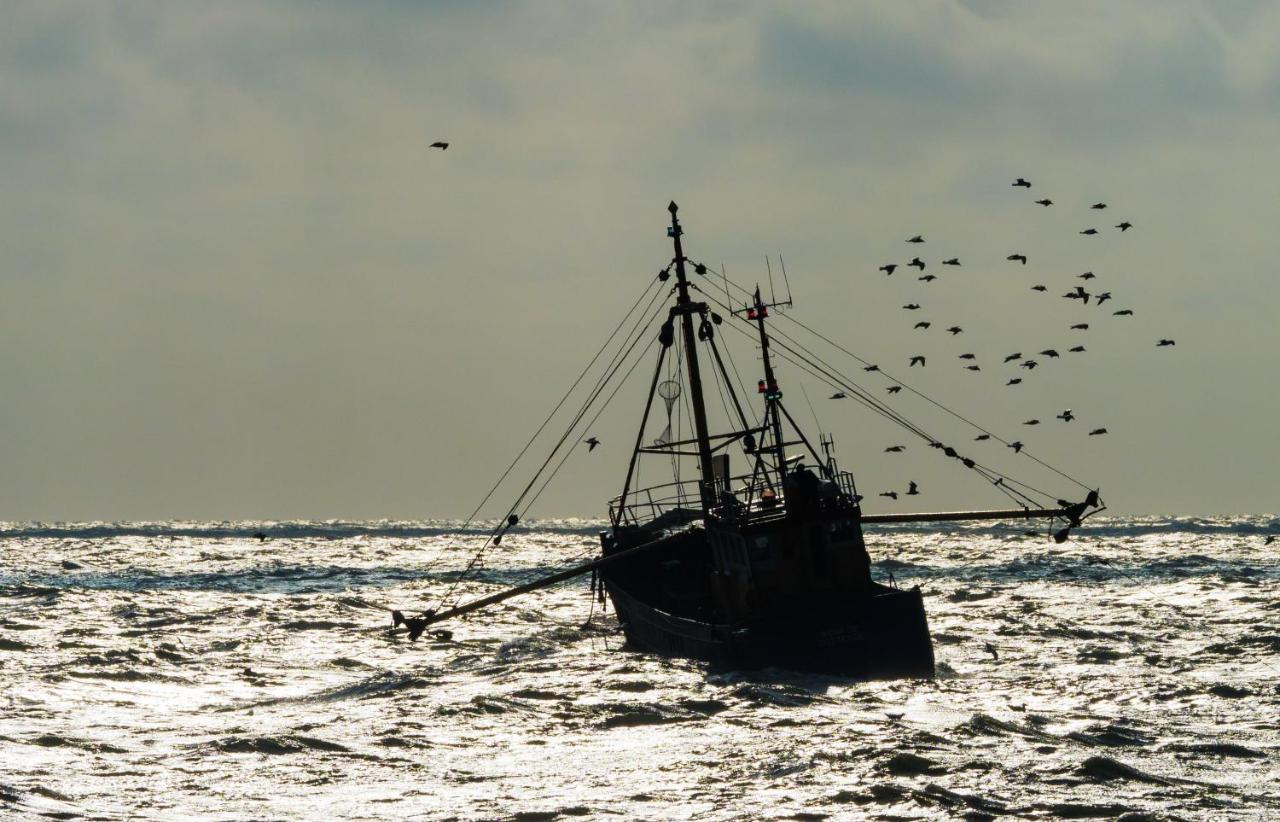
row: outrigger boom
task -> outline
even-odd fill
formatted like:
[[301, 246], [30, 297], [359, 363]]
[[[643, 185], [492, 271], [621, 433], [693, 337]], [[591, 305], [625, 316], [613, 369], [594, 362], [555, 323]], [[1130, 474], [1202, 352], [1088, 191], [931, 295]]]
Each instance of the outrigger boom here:
[[[535, 591], [635, 557], [664, 543], [663, 539], [656, 539], [641, 545], [563, 570], [554, 574], [517, 586], [438, 612], [424, 612], [421, 617], [404, 618], [400, 611], [393, 611], [393, 630], [403, 623], [412, 640], [416, 640], [428, 626], [453, 618], [465, 615], [529, 592]], [[1073, 526], [1080, 523], [1079, 517], [1086, 503], [1077, 503], [1060, 508], [1020, 509], [867, 515], [861, 517], [862, 524], [881, 524], [974, 521], [1006, 519], [1068, 519]]]

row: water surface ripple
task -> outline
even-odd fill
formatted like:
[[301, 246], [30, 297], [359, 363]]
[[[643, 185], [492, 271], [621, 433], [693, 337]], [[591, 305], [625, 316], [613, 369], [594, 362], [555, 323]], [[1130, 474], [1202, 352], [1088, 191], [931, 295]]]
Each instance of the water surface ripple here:
[[[867, 683], [781, 671], [720, 671], [622, 649], [612, 613], [592, 606], [583, 580], [511, 601], [414, 644], [388, 634], [387, 607], [419, 607], [444, 592], [470, 557], [469, 538], [449, 522], [0, 524], [0, 818], [554, 818], [731, 819], [1088, 817], [1253, 819], [1280, 815], [1280, 565], [1266, 535], [1280, 533], [1280, 519], [1234, 518], [1095, 520], [1062, 546], [1013, 526], [867, 529], [877, 577], [923, 588], [940, 666], [936, 681]], [[553, 569], [592, 551], [597, 522], [540, 522], [508, 537], [458, 593], [475, 597]]]

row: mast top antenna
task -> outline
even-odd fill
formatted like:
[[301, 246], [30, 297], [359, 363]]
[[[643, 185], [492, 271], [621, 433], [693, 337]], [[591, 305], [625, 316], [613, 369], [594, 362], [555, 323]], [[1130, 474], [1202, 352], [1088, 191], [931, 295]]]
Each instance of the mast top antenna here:
[[678, 206], [673, 199], [669, 204], [668, 209], [670, 213], [675, 214], [678, 210]]

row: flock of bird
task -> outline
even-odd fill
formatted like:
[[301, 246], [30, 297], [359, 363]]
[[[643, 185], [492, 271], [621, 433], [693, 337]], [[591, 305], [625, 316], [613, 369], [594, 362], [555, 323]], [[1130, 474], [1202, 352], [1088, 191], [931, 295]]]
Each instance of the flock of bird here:
[[[1092, 290], [1099, 278], [1090, 270], [1076, 276], [1085, 284], [1071, 284], [1062, 298], [1099, 308], [1113, 299], [1112, 292]], [[1004, 356], [1002, 365], [1019, 368], [1029, 373], [1047, 361], [1061, 358], [1062, 354], [1053, 346], [1029, 354], [1017, 351]], [[917, 280], [927, 285], [939, 280], [939, 275], [926, 272], [929, 264], [917, 255], [904, 265], [918, 270]], [[957, 355], [965, 370], [976, 372], [983, 371], [975, 353], [964, 352]], [[928, 360], [924, 354], [913, 354], [908, 356], [908, 367], [926, 368]], [[1023, 266], [1027, 265], [1028, 255], [1015, 251], [1007, 255], [1006, 261]], [[1071, 409], [1064, 409], [1052, 417], [1065, 424], [1077, 420]], [[1070, 331], [1083, 334], [1091, 328], [1091, 321], [1075, 323], [1069, 327]], [[890, 277], [904, 264], [888, 263], [877, 269]], [[930, 320], [921, 320], [914, 323], [914, 330], [929, 331], [935, 323]], [[1129, 220], [1123, 220], [1114, 225], [1115, 230], [1123, 234], [1134, 226]], [[918, 234], [906, 239], [907, 243], [917, 247], [926, 243], [925, 236]], [[1115, 317], [1131, 317], [1135, 312], [1129, 308], [1120, 308], [1109, 313]], [[964, 329], [957, 324], [944, 329], [953, 339], [964, 333]], [[1031, 189], [1031, 182], [1019, 176], [1011, 185], [1015, 188]], [[958, 256], [941, 260], [941, 266], [958, 267], [962, 265]], [[912, 313], [923, 309], [920, 302], [908, 302], [901, 308]], [[1023, 376], [1009, 376], [1005, 387], [1014, 387], [1023, 383]], [[1092, 427], [1087, 436], [1100, 436], [1109, 433], [1106, 427]], [[1079, 344], [1065, 349], [1068, 354], [1086, 353], [1086, 346]], [[1100, 212], [1109, 208], [1106, 202], [1095, 202], [1090, 207], [1090, 212]], [[1173, 339], [1161, 338], [1155, 342], [1156, 347], [1170, 347], [1176, 344]], [[1100, 234], [1097, 228], [1089, 227], [1077, 232], [1085, 237]], [[1034, 284], [1030, 290], [1044, 294], [1050, 289], [1046, 284]], [[1019, 454], [1025, 444], [1016, 440], [1006, 444]], [[894, 445], [885, 449], [885, 453], [902, 453], [906, 446]], [[1043, 207], [1054, 206], [1053, 199], [1044, 198], [1033, 201]], [[1024, 426], [1037, 426], [1042, 423], [1038, 417], [1022, 421]], [[900, 493], [896, 491], [885, 491], [879, 495], [896, 500]], [[907, 495], [919, 494], [917, 484], [911, 481]], [[866, 364], [863, 371], [880, 372], [877, 364]], [[892, 385], [887, 390], [891, 395], [902, 391], [901, 385]], [[992, 437], [985, 433], [976, 437], [975, 441], [987, 441]], [[830, 399], [844, 399], [846, 394], [837, 391]]]

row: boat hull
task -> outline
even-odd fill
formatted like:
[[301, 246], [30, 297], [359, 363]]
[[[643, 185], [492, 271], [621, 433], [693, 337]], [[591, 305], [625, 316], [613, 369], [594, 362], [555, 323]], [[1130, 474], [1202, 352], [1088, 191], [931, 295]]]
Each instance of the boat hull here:
[[867, 679], [930, 678], [934, 675], [934, 655], [920, 589], [902, 590], [878, 586], [875, 593], [846, 604], [816, 607], [779, 619], [743, 627], [703, 622], [666, 613], [639, 600], [606, 576], [605, 585], [631, 648], [670, 656], [705, 660], [717, 666], [744, 669], [771, 667]]

